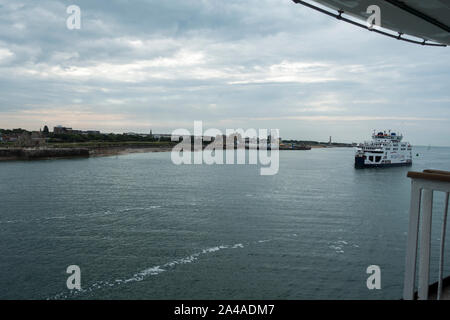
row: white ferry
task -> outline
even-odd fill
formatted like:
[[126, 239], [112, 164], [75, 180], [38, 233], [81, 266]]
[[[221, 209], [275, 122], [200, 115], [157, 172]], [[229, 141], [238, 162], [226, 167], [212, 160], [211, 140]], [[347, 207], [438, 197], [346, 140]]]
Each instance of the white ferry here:
[[355, 157], [355, 168], [379, 167], [400, 166], [408, 166], [412, 165], [412, 146], [407, 142], [402, 142], [403, 137], [400, 133], [398, 136], [395, 132], [387, 131], [375, 133], [372, 134], [372, 141], [363, 143], [358, 145]]

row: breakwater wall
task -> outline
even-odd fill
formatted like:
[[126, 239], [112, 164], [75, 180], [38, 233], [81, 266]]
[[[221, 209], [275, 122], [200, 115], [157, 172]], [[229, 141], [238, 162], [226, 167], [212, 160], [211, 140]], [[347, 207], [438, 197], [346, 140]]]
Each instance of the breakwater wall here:
[[38, 159], [61, 158], [86, 157], [89, 157], [89, 150], [84, 148], [5, 148], [0, 150], [0, 160], [31, 160]]

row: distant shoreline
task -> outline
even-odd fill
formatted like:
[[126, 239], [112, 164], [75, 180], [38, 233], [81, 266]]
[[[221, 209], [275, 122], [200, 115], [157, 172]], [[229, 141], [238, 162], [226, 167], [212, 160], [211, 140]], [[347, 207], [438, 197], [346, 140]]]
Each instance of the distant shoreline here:
[[[45, 147], [31, 148], [26, 148], [14, 147], [4, 148], [0, 147], [0, 161], [40, 160], [59, 159], [82, 158], [90, 158], [123, 155], [135, 153], [168, 152], [170, 152], [175, 144], [171, 143], [157, 145], [153, 144], [147, 144], [104, 145], [100, 145], [83, 147], [79, 144], [73, 144], [64, 146], [58, 145]], [[345, 146], [341, 146], [311, 145], [311, 149], [315, 149], [343, 147]], [[291, 149], [280, 149], [280, 151], [295, 151]]]
[[168, 144], [159, 146], [151, 145], [144, 146], [142, 145], [134, 145], [85, 147], [56, 147], [24, 148], [17, 147], [5, 148], [0, 148], [0, 161], [40, 160], [78, 158], [101, 157], [108, 156], [121, 155], [134, 153], [163, 152], [171, 151], [173, 146]]

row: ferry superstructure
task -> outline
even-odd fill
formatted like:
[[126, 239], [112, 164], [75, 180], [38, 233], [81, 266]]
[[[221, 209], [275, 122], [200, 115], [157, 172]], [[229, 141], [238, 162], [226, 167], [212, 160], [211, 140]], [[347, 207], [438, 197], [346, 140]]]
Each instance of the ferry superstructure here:
[[379, 167], [402, 166], [408, 166], [412, 165], [412, 148], [410, 144], [402, 141], [403, 136], [390, 131], [377, 132], [372, 133], [372, 141], [359, 144], [355, 156], [355, 167], [358, 168]]

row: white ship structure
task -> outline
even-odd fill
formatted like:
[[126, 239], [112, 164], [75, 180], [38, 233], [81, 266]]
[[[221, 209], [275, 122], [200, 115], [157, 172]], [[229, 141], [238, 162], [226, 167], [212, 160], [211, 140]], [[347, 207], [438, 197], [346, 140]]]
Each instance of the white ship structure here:
[[412, 148], [410, 144], [402, 141], [403, 136], [390, 131], [386, 132], [386, 131], [375, 133], [372, 134], [372, 141], [359, 144], [355, 156], [355, 168], [381, 167], [400, 166], [408, 166], [412, 165]]

